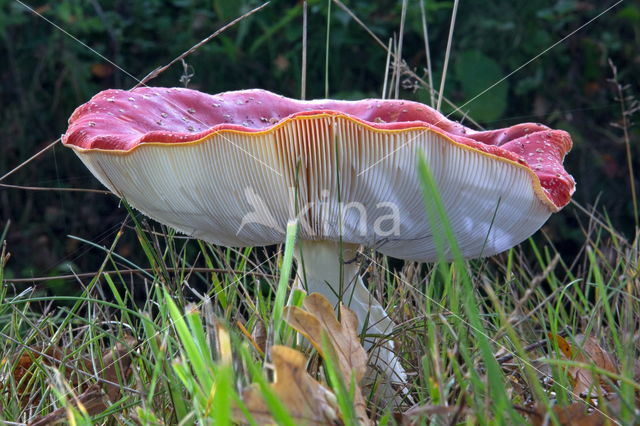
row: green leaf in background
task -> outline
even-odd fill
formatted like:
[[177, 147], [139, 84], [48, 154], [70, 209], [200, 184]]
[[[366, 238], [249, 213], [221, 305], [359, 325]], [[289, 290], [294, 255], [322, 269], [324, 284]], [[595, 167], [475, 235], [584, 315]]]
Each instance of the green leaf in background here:
[[507, 107], [507, 97], [509, 85], [507, 81], [502, 82], [489, 90], [470, 103], [466, 103], [501, 79], [505, 75], [496, 61], [478, 51], [465, 51], [455, 58], [455, 71], [457, 79], [461, 82], [465, 103], [461, 109], [466, 112], [476, 120], [485, 122], [495, 120], [501, 117]]

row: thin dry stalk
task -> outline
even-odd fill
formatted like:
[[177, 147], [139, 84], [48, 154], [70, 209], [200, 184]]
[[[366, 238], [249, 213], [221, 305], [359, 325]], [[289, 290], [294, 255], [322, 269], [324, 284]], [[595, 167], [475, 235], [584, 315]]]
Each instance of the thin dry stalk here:
[[448, 37], [447, 46], [445, 56], [443, 69], [442, 76], [439, 89], [439, 93], [436, 110], [441, 111], [441, 106], [445, 84], [450, 54], [457, 12], [459, 1], [455, 0], [454, 3]]
[[398, 45], [396, 59], [396, 71], [395, 98], [398, 99], [399, 97], [400, 81], [400, 77], [401, 73], [400, 70], [402, 59], [402, 54], [403, 38], [406, 15], [407, 0], [403, 0], [402, 6], [400, 26], [399, 32]]
[[329, 52], [331, 20], [331, 0], [328, 0], [328, 6], [326, 26], [326, 39], [325, 44], [326, 42], [325, 51], [325, 98], [329, 98]]
[[428, 88], [430, 94], [431, 106], [434, 107], [435, 105], [435, 96], [433, 86], [433, 77], [431, 59], [429, 44], [428, 28], [427, 23], [426, 14], [423, 1], [419, 0], [421, 15], [423, 31], [423, 35], [425, 46], [425, 51], [427, 63], [427, 71], [429, 87]]
[[397, 54], [397, 46], [398, 48], [396, 36], [394, 32], [392, 39], [392, 55], [395, 61], [392, 65], [392, 70], [388, 86], [388, 90], [386, 98], [391, 98], [392, 94], [393, 87], [395, 87], [395, 79], [398, 77], [396, 64], [398, 59]]
[[[358, 16], [339, 0], [333, 0], [333, 2], [337, 4], [343, 10], [374, 39], [374, 41], [384, 49], [395, 59], [395, 54], [392, 49], [387, 47], [382, 41], [382, 40], [375, 35], [371, 29], [367, 27], [362, 20], [357, 17]], [[440, 94], [423, 79], [419, 77], [416, 73], [407, 66], [403, 66], [403, 72], [420, 83], [425, 88], [434, 90], [434, 94]], [[443, 96], [443, 101], [455, 110], [453, 111], [463, 114], [462, 110], [447, 98], [448, 97]], [[479, 129], [483, 129], [483, 127], [478, 123], [469, 117], [468, 120]]]
[[16, 172], [29, 163], [37, 158], [41, 155], [46, 152], [50, 149], [62, 139], [59, 138], [49, 144], [44, 148], [11, 170], [0, 177], [0, 182], [4, 180]]
[[385, 71], [383, 83], [382, 98], [383, 99], [385, 99], [386, 95], [387, 83], [389, 75], [389, 71], [390, 61], [392, 49], [392, 38], [389, 38], [389, 41], [387, 51], [387, 55], [385, 67]]
[[[630, 124], [629, 117], [640, 109], [638, 101], [630, 97], [625, 97], [624, 92], [625, 88], [619, 83], [617, 72], [617, 68], [614, 64], [611, 59], [608, 59], [609, 65], [612, 71], [613, 76], [610, 80], [615, 86], [617, 93], [617, 101], [619, 102], [621, 111], [621, 123], [614, 126], [620, 128], [623, 132], [627, 159], [627, 163], [634, 216], [634, 222], [637, 227], [639, 224], [637, 196], [635, 186], [635, 177], [633, 165], [629, 131]], [[626, 100], [630, 101], [629, 108], [626, 104]]]
[[84, 188], [70, 188], [48, 187], [40, 187], [26, 186], [6, 184], [0, 184], [0, 187], [11, 189], [15, 189], [35, 191], [49, 191], [72, 192], [86, 192], [103, 194], [108, 195], [115, 195], [109, 191], [103, 190], [92, 189]]
[[307, 45], [308, 23], [308, 7], [307, 0], [303, 0], [303, 23], [302, 46], [302, 53], [301, 86], [301, 100], [305, 100], [306, 96], [306, 86], [307, 64]]
[[[142, 268], [138, 269], [126, 269], [99, 271], [83, 273], [72, 274], [52, 276], [35, 277], [25, 278], [7, 278], [6, 281], [13, 283], [22, 283], [41, 282], [45, 281], [81, 278], [94, 277], [99, 274], [122, 274], [135, 273], [154, 272], [155, 270], [151, 268]], [[210, 273], [243, 274], [247, 272], [245, 271], [222, 268], [193, 267], [187, 269], [191, 272]], [[275, 279], [277, 275], [259, 272], [250, 272], [249, 275]], [[181, 268], [167, 267], [167, 272], [179, 272], [184, 270], [187, 268]]]
[[569, 202], [579, 210], [589, 217], [589, 219], [593, 221], [619, 240], [621, 242], [627, 245], [629, 244], [628, 240], [623, 236], [602, 220], [596, 216], [597, 212], [596, 213], [595, 208], [591, 211], [589, 210], [573, 199]]
[[202, 46], [229, 28], [241, 21], [257, 12], [265, 7], [269, 4], [269, 0], [261, 5], [244, 14], [225, 25], [204, 39], [199, 42], [164, 66], [157, 68], [151, 72], [135, 85], [132, 89], [134, 89], [144, 85], [149, 81], [168, 69], [177, 62], [182, 60], [189, 55], [197, 50]]

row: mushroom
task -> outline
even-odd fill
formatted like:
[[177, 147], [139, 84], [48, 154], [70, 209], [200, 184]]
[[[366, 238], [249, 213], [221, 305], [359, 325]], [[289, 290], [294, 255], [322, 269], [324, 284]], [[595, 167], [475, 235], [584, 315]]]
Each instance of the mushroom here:
[[[295, 217], [299, 222], [299, 241], [296, 248], [297, 284], [308, 291], [323, 293], [334, 305], [341, 299], [356, 312], [364, 332], [377, 335], [389, 334], [395, 325], [380, 304], [370, 293], [361, 276], [356, 252], [363, 245], [395, 258], [424, 261], [438, 258], [423, 204], [416, 168], [416, 151], [421, 149], [436, 181], [462, 255], [467, 258], [489, 256], [511, 248], [535, 233], [551, 215], [568, 203], [576, 185], [561, 163], [572, 144], [568, 133], [531, 122], [493, 131], [473, 131], [422, 104], [399, 100], [336, 101], [332, 100], [295, 101], [263, 90], [244, 90], [211, 95], [188, 89], [145, 87], [129, 91], [105, 90], [74, 111], [62, 140], [106, 187], [146, 215], [187, 235], [225, 246], [262, 246], [283, 243], [287, 221]], [[393, 353], [392, 342], [378, 346], [377, 360], [391, 380], [404, 381], [404, 371]]]

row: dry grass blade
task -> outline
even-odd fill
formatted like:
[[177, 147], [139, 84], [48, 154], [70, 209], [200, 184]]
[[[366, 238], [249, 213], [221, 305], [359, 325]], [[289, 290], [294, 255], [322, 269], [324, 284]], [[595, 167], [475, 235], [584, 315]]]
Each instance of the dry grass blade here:
[[[632, 115], [640, 110], [640, 105], [638, 101], [629, 96], [625, 96], [625, 89], [618, 79], [618, 71], [610, 57], [608, 61], [613, 75], [610, 80], [614, 85], [617, 92], [617, 100], [620, 104], [621, 114], [621, 121], [620, 125], [614, 127], [620, 127], [623, 131], [626, 152], [629, 181], [635, 224], [639, 226], [638, 204], [635, 183], [634, 163], [630, 139], [629, 129], [632, 124], [630, 121], [631, 114]], [[625, 104], [628, 100], [631, 105]]]
[[433, 86], [433, 76], [429, 43], [429, 39], [427, 22], [424, 4], [423, 0], [419, 0], [421, 16], [422, 21], [423, 35], [425, 46], [425, 53], [427, 62], [428, 88], [430, 95], [431, 106], [435, 108], [435, 96]]
[[301, 100], [305, 100], [306, 96], [307, 62], [307, 46], [308, 24], [308, 8], [307, 1], [305, 0], [303, 2], [303, 23], [302, 46], [302, 55], [301, 78]]
[[0, 188], [1, 187], [9, 189], [14, 189], [36, 191], [49, 191], [72, 192], [85, 192], [102, 194], [107, 195], [114, 195], [111, 191], [93, 189], [85, 188], [75, 188], [53, 187], [42, 187], [26, 186], [6, 184], [0, 184]]
[[395, 98], [398, 99], [399, 97], [400, 81], [400, 70], [402, 59], [402, 51], [404, 31], [405, 22], [407, 5], [407, 0], [403, 0], [402, 4], [401, 19], [400, 24], [398, 46], [397, 50], [396, 63], [396, 74], [397, 78], [395, 84]]
[[[402, 65], [402, 72], [419, 82], [421, 85], [429, 90], [433, 90], [435, 94], [440, 94], [431, 85], [421, 78], [412, 70], [404, 64], [403, 65], [401, 58], [397, 58], [395, 53], [391, 47], [387, 47], [380, 39], [355, 13], [339, 0], [333, 0], [333, 2], [339, 6], [346, 13], [373, 38], [375, 42], [379, 45], [395, 60], [399, 61]], [[443, 99], [454, 111], [464, 115], [463, 111], [446, 97], [443, 95]], [[481, 125], [468, 116], [466, 119], [479, 129], [484, 129]]]
[[[237, 321], [236, 324], [239, 329], [244, 336], [248, 339], [250, 344], [257, 350], [261, 357], [265, 357], [266, 337], [266, 331], [264, 327], [261, 322], [257, 322], [254, 328], [254, 332], [250, 333], [243, 324], [239, 321]], [[255, 331], [262, 332], [263, 330], [265, 331], [262, 335], [263, 340], [260, 342], [257, 341], [258, 333]]]
[[444, 92], [445, 84], [446, 77], [450, 54], [453, 38], [453, 34], [456, 20], [457, 12], [459, 1], [455, 0], [454, 2], [447, 44], [445, 55], [444, 64], [440, 85], [439, 90], [436, 109], [440, 112]]
[[164, 66], [157, 68], [151, 72], [136, 84], [133, 88], [134, 89], [138, 87], [146, 85], [147, 82], [156, 77], [176, 63], [180, 61], [220, 34], [237, 23], [267, 6], [270, 2], [267, 2], [259, 6], [244, 14], [225, 25], [204, 39], [199, 42]]
[[[302, 353], [293, 349], [283, 346], [272, 346], [271, 354], [275, 369], [275, 382], [269, 386], [287, 408], [291, 416], [298, 424], [317, 425], [333, 424], [338, 420], [336, 399], [332, 392], [310, 376], [306, 370], [306, 359]], [[257, 385], [253, 385], [243, 392], [242, 398], [248, 410], [258, 424], [274, 424], [275, 422], [263, 398], [263, 394]], [[240, 410], [234, 409], [234, 415], [237, 421], [242, 422], [246, 421]]]
[[383, 86], [381, 98], [384, 99], [386, 98], [387, 86], [388, 79], [389, 75], [389, 67], [392, 48], [393, 39], [389, 37], [389, 42], [388, 44], [386, 60], [385, 71], [383, 82]]
[[0, 177], [0, 182], [4, 180], [16, 172], [29, 163], [37, 158], [41, 155], [46, 152], [50, 149], [62, 139], [58, 138], [36, 153], [29, 158], [18, 165], [11, 170]]

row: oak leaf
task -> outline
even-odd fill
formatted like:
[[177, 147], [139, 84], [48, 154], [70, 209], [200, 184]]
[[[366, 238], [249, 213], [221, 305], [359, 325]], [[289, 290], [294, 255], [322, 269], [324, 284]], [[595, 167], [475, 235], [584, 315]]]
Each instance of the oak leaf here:
[[[271, 347], [271, 355], [275, 370], [275, 381], [270, 385], [271, 389], [279, 398], [297, 424], [318, 425], [332, 424], [338, 422], [336, 400], [333, 393], [309, 375], [306, 370], [306, 359], [301, 352], [284, 346], [276, 346]], [[242, 399], [247, 409], [258, 424], [276, 424], [258, 386], [254, 384], [245, 390], [242, 395]], [[238, 421], [243, 421], [243, 414], [236, 409], [234, 415]]]
[[350, 377], [353, 372], [358, 383], [363, 378], [366, 371], [368, 358], [366, 352], [360, 342], [357, 332], [358, 321], [356, 315], [349, 309], [340, 303], [340, 323], [337, 319], [333, 308], [326, 298], [318, 293], [313, 293], [305, 298], [303, 305], [305, 310], [292, 306], [286, 307], [284, 317], [289, 325], [305, 336], [313, 345], [323, 357], [325, 356], [322, 343], [322, 333], [325, 332], [335, 351], [338, 359], [338, 366], [345, 377]]
[[[352, 374], [354, 375], [356, 387], [354, 395], [354, 403], [356, 416], [361, 424], [371, 424], [366, 412], [366, 404], [362, 395], [360, 383], [366, 373], [368, 357], [358, 338], [358, 320], [355, 314], [341, 303], [339, 309], [341, 321], [337, 320], [333, 307], [325, 297], [318, 293], [313, 293], [306, 297], [303, 303], [304, 310], [294, 306], [285, 307], [284, 317], [289, 325], [305, 336], [313, 345], [323, 357], [330, 356], [337, 360], [337, 365], [345, 380], [345, 385], [350, 386]], [[326, 354], [323, 344], [323, 335], [327, 338], [331, 345], [332, 354]]]

